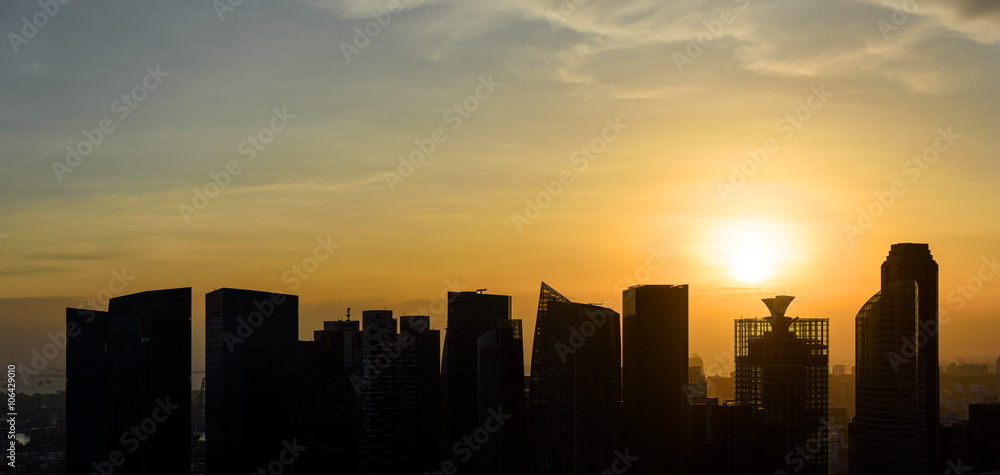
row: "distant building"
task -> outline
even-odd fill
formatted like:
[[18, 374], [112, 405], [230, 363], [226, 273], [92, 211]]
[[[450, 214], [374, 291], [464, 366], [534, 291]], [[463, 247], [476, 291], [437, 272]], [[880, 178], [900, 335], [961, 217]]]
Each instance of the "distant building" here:
[[[80, 449], [68, 449], [67, 470], [73, 473], [87, 473], [111, 470], [118, 473], [191, 473], [191, 288], [179, 288], [144, 292], [112, 298], [107, 313], [82, 310], [67, 309], [67, 334], [71, 332], [71, 325], [81, 333], [69, 339], [67, 343], [67, 368], [67, 419], [68, 443], [83, 443]], [[156, 421], [155, 430], [145, 430], [151, 426], [146, 420]], [[115, 452], [121, 455], [121, 460], [110, 460]], [[138, 436], [134, 431], [137, 426], [141, 432]], [[84, 436], [93, 440], [81, 441]], [[95, 452], [103, 447], [103, 454]]]
[[763, 319], [739, 319], [735, 321], [736, 337], [736, 402], [767, 410], [767, 419], [784, 427], [782, 438], [786, 452], [796, 452], [799, 447], [808, 447], [801, 466], [791, 464], [782, 456], [769, 471], [782, 470], [806, 474], [827, 474], [829, 470], [828, 446], [829, 376], [828, 356], [829, 340], [829, 319], [788, 318], [783, 314], [794, 296], [780, 296], [764, 300], [772, 315]]
[[298, 296], [239, 289], [223, 288], [206, 294], [206, 474], [255, 473], [280, 455], [284, 442], [292, 443], [295, 438], [294, 414], [304, 367], [303, 347], [298, 340]]
[[536, 475], [590, 475], [607, 470], [616, 459], [619, 446], [621, 407], [621, 383], [619, 314], [606, 308], [572, 302], [542, 282], [532, 352], [529, 403], [529, 449], [531, 456], [532, 473]]
[[478, 419], [482, 425], [494, 412], [501, 412], [509, 416], [482, 446], [479, 452], [478, 470], [480, 475], [519, 475], [527, 472], [527, 429], [524, 382], [523, 339], [521, 320], [512, 319], [504, 321], [478, 339]]
[[690, 405], [694, 402], [704, 402], [705, 393], [699, 357], [692, 367], [688, 351], [688, 285], [637, 285], [623, 291], [623, 314], [622, 318], [623, 344], [623, 433], [624, 443], [639, 460], [629, 469], [636, 474], [688, 473], [690, 460]]
[[854, 472], [860, 474], [872, 473], [889, 474], [927, 474], [942, 473], [938, 461], [939, 388], [938, 337], [938, 266], [932, 257], [927, 244], [907, 244], [892, 244], [888, 257], [881, 267], [881, 290], [864, 305], [856, 316], [856, 415], [852, 426]]

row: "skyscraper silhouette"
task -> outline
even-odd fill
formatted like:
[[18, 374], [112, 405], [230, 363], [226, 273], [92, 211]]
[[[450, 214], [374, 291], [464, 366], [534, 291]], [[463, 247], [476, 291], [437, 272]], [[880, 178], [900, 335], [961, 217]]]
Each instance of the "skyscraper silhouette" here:
[[829, 378], [828, 348], [829, 344], [829, 319], [786, 318], [785, 312], [793, 297], [787, 295], [763, 300], [772, 314], [764, 319], [736, 319], [735, 395], [737, 403], [749, 404], [767, 411], [767, 421], [783, 425], [784, 450], [791, 456], [776, 459], [769, 471], [782, 470], [814, 475], [829, 474], [828, 448]]
[[[99, 425], [86, 432], [98, 438], [104, 425], [104, 453], [100, 459], [85, 461], [78, 457], [93, 457], [100, 443], [86, 442], [86, 453], [71, 451], [67, 469], [76, 470], [85, 462], [91, 465], [90, 471], [124, 473], [191, 473], [191, 288], [179, 288], [144, 292], [111, 298], [108, 313], [95, 312], [92, 321], [80, 316], [88, 311], [67, 311], [67, 331], [72, 324], [82, 329], [80, 334], [68, 339], [67, 356], [75, 359], [68, 365], [67, 419], [74, 424], [90, 423]], [[98, 422], [86, 414], [90, 411], [104, 415], [104, 422]], [[74, 439], [80, 427], [68, 428]], [[98, 372], [103, 370], [103, 383]]]
[[688, 473], [690, 449], [690, 407], [688, 385], [689, 376], [688, 337], [688, 285], [637, 285], [623, 291], [623, 314], [622, 318], [623, 344], [623, 404], [625, 445], [640, 459], [629, 469], [637, 474]]
[[255, 473], [280, 455], [285, 440], [290, 442], [294, 437], [292, 419], [292, 398], [298, 395], [298, 383], [303, 365], [301, 347], [298, 340], [298, 296], [239, 289], [223, 288], [206, 294], [206, 474]]
[[524, 389], [523, 341], [521, 319], [506, 320], [478, 339], [478, 394], [479, 420], [481, 424], [495, 411], [511, 415], [479, 450], [479, 475], [520, 475], [527, 471], [526, 439], [527, 435]]
[[543, 282], [541, 288], [532, 353], [529, 401], [529, 442], [533, 475], [589, 475], [605, 471], [616, 458], [620, 434], [621, 400], [621, 383], [619, 315], [612, 310], [592, 305], [573, 303]]
[[862, 307], [856, 318], [856, 414], [852, 429], [856, 474], [938, 473], [938, 413], [939, 409], [938, 378], [938, 266], [931, 255], [927, 244], [892, 244], [888, 257], [881, 267], [881, 290]]
[[[307, 368], [306, 375], [304, 400], [307, 410], [313, 414], [305, 414], [299, 430], [311, 432], [310, 436], [305, 438], [308, 444], [330, 447], [329, 451], [320, 455], [323, 461], [316, 461], [324, 470], [328, 470], [329, 460], [337, 460], [337, 468], [347, 473], [360, 473], [360, 448], [361, 388], [364, 383], [362, 376], [361, 334], [360, 321], [356, 320], [324, 321], [323, 330], [314, 330], [314, 345], [307, 346], [306, 359], [317, 358], [316, 368]], [[309, 447], [310, 456], [316, 453], [315, 447]], [[316, 355], [310, 355], [310, 347], [315, 348]]]
[[115, 442], [108, 437], [107, 426], [107, 392], [105, 343], [107, 338], [107, 312], [67, 308], [66, 313], [68, 341], [66, 358], [67, 370], [66, 453], [66, 469], [68, 474], [88, 474], [94, 471], [92, 464], [106, 459], [112, 449], [109, 444]]
[[401, 317], [400, 333], [396, 332], [396, 321], [389, 310], [363, 311], [362, 340], [363, 375], [364, 383], [361, 390], [362, 405], [361, 446], [363, 472], [372, 475], [403, 475], [431, 470], [437, 462], [440, 420], [440, 377], [439, 368], [440, 331], [429, 330], [429, 316]]
[[[501, 322], [509, 320], [511, 315], [511, 297], [506, 295], [495, 295], [476, 292], [448, 292], [448, 317], [445, 338], [442, 368], [445, 384], [445, 444], [449, 445], [474, 432], [480, 425], [478, 410], [478, 378], [477, 355], [479, 338], [487, 332], [499, 326]], [[467, 463], [461, 465], [462, 469], [475, 473], [477, 457], [473, 456]]]

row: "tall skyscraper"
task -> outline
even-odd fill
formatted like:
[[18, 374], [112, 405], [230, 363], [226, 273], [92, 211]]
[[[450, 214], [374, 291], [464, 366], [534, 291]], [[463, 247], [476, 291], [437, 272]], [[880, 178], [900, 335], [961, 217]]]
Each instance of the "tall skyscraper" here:
[[[101, 443], [89, 440], [84, 447], [89, 453], [70, 451], [67, 470], [77, 470], [85, 463], [91, 466], [88, 472], [112, 470], [117, 473], [191, 473], [191, 288], [180, 288], [145, 292], [111, 298], [108, 313], [94, 312], [93, 319], [72, 308], [67, 313], [67, 333], [73, 325], [82, 333], [68, 339], [67, 356], [75, 359], [68, 364], [67, 420], [74, 424], [89, 423], [98, 425], [85, 430], [91, 436], [105, 435], [104, 452], [99, 459], [86, 461], [77, 457], [91, 457]], [[104, 415], [101, 423], [81, 411]], [[80, 427], [66, 428], [74, 439]]]
[[619, 315], [612, 310], [592, 305], [573, 303], [543, 282], [541, 288], [532, 353], [529, 401], [529, 447], [532, 473], [538, 475], [579, 475], [601, 473], [616, 460], [620, 434], [621, 400], [621, 355]]
[[[499, 326], [501, 322], [509, 320], [511, 315], [511, 297], [506, 295], [495, 295], [476, 292], [448, 292], [448, 316], [443, 355], [442, 372], [445, 382], [445, 444], [449, 445], [461, 440], [476, 430], [482, 422], [478, 420], [478, 382], [477, 363], [478, 339], [487, 332]], [[462, 470], [475, 471], [475, 456], [462, 466]]]
[[307, 363], [312, 359], [316, 360], [312, 368], [307, 365], [305, 382], [304, 409], [310, 413], [304, 414], [299, 430], [311, 433], [306, 441], [311, 447], [308, 452], [317, 452], [313, 446], [318, 445], [329, 447], [328, 453], [322, 455], [322, 465], [327, 465], [330, 460], [337, 460], [337, 468], [347, 473], [360, 473], [360, 432], [362, 371], [360, 320], [356, 320], [324, 321], [323, 330], [314, 330], [314, 343], [307, 348], [306, 357]]
[[688, 473], [690, 449], [690, 402], [688, 340], [688, 285], [637, 285], [623, 291], [623, 313], [622, 320], [623, 342], [623, 405], [625, 446], [632, 448], [632, 453], [640, 459], [629, 469], [637, 474]]
[[362, 410], [361, 454], [363, 472], [372, 475], [402, 475], [433, 470], [438, 465], [440, 414], [439, 332], [429, 330], [429, 316], [413, 316], [400, 318], [401, 332], [396, 332], [396, 321], [389, 310], [363, 311], [362, 341], [363, 381], [361, 388]]
[[927, 244], [892, 244], [888, 257], [881, 267], [881, 290], [864, 305], [856, 316], [856, 414], [852, 429], [856, 474], [939, 473], [938, 452], [939, 395], [938, 390], [938, 266], [931, 255]]
[[66, 353], [67, 374], [66, 449], [66, 470], [68, 474], [89, 474], [95, 471], [92, 462], [101, 462], [107, 458], [111, 449], [107, 429], [107, 392], [105, 343], [107, 338], [107, 312], [67, 308], [66, 313], [68, 339]]
[[222, 288], [206, 294], [206, 474], [255, 473], [280, 455], [284, 441], [293, 442], [293, 399], [297, 394], [303, 366], [302, 349], [298, 340], [298, 296], [238, 289]]
[[829, 425], [829, 319], [786, 318], [785, 312], [793, 296], [778, 296], [772, 299], [763, 299], [772, 315], [763, 319], [739, 319], [735, 321], [736, 349], [735, 365], [736, 403], [752, 405], [766, 410], [768, 423], [783, 425], [784, 449], [793, 456], [776, 458], [769, 471], [781, 470], [814, 475], [829, 474], [828, 443]]
[[441, 341], [440, 330], [430, 330], [430, 316], [401, 316], [400, 321], [400, 345], [405, 349], [399, 359], [412, 362], [405, 366], [415, 374], [407, 379], [413, 379], [411, 394], [406, 395], [406, 400], [413, 399], [411, 411], [415, 414], [416, 427], [412, 434], [403, 434], [408, 443], [413, 445], [416, 455], [411, 462], [418, 473], [433, 472], [440, 469], [441, 440], [443, 431], [442, 420], [443, 403], [442, 382], [440, 370], [440, 355]]
[[485, 421], [494, 413], [502, 412], [510, 416], [479, 450], [479, 475], [519, 475], [527, 472], [526, 438], [527, 434], [524, 388], [523, 341], [521, 320], [512, 319], [501, 322], [500, 326], [489, 331], [478, 339], [478, 365], [479, 383], [478, 387], [479, 421]]

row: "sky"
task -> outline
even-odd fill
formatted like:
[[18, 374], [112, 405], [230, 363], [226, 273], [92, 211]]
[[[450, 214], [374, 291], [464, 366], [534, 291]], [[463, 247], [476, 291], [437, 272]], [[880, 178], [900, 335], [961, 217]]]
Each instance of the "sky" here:
[[[701, 355], [710, 373], [731, 363], [734, 318], [765, 316], [764, 296], [795, 295], [788, 315], [830, 319], [830, 363], [852, 364], [854, 315], [879, 288], [880, 266], [893, 242], [927, 242], [940, 268], [942, 362], [958, 357], [991, 362], [1000, 352], [1000, 279], [995, 279], [1000, 216], [1000, 4], [990, 1], [787, 0], [576, 2], [448, 0], [134, 2], [0, 3], [0, 248], [0, 347], [5, 361], [25, 365], [65, 328], [65, 307], [106, 308], [108, 297], [155, 289], [193, 288], [193, 368], [204, 368], [204, 294], [222, 286], [299, 294], [301, 339], [347, 312], [389, 308], [397, 315], [431, 314], [433, 329], [446, 327], [445, 292], [481, 289], [513, 297], [513, 318], [523, 318], [529, 353], [541, 281], [577, 302], [604, 304], [621, 311], [621, 289], [638, 283], [690, 285], [690, 351]], [[64, 368], [62, 352], [51, 350], [45, 364]]]

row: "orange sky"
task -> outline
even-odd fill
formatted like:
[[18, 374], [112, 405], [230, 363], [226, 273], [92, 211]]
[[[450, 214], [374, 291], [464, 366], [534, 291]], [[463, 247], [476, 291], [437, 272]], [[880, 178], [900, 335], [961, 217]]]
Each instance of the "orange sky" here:
[[[67, 5], [27, 43], [0, 47], [3, 116], [0, 131], [0, 309], [4, 360], [25, 362], [63, 325], [63, 309], [100, 294], [116, 270], [134, 276], [121, 293], [172, 287], [194, 287], [194, 367], [203, 367], [204, 293], [223, 286], [300, 294], [302, 338], [351, 309], [390, 308], [398, 314], [431, 313], [433, 328], [444, 328], [444, 308], [430, 303], [450, 287], [513, 295], [514, 313], [532, 334], [540, 280], [574, 300], [618, 307], [626, 275], [653, 283], [690, 284], [690, 348], [712, 366], [732, 345], [734, 317], [764, 315], [763, 296], [795, 295], [788, 315], [831, 319], [831, 362], [853, 361], [853, 317], [879, 286], [879, 267], [893, 242], [927, 242], [940, 267], [941, 306], [953, 316], [941, 333], [941, 355], [996, 359], [1000, 288], [989, 267], [998, 250], [1000, 120], [1000, 15], [993, 3], [971, 0], [923, 5], [895, 28], [889, 1], [657, 2], [587, 3], [560, 14], [558, 2], [409, 1], [356, 55], [344, 50], [384, 1], [249, 3], [220, 16], [208, 5]], [[314, 254], [318, 238], [338, 245], [305, 279], [285, 274]], [[16, 31], [35, 5], [4, 5], [0, 31]]]

